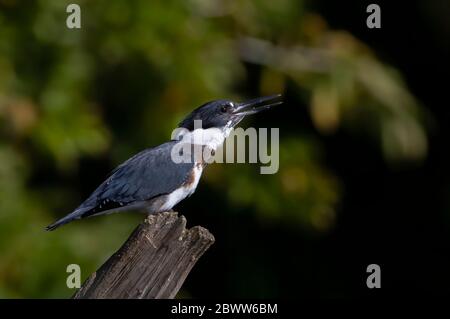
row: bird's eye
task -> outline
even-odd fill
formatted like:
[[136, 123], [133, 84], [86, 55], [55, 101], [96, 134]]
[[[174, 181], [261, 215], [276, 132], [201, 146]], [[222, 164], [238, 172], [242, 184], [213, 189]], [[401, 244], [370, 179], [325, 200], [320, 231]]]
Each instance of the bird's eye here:
[[224, 104], [220, 107], [220, 112], [225, 113], [227, 113], [233, 105], [234, 104], [228, 103]]

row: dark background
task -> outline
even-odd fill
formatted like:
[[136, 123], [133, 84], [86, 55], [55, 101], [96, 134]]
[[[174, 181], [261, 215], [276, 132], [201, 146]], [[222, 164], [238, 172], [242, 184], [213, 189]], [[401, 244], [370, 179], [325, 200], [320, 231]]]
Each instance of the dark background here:
[[[254, 226], [253, 220], [224, 220], [228, 226], [224, 229], [209, 228], [220, 238], [220, 233], [246, 234], [242, 239], [235, 238], [227, 254], [237, 256], [256, 250], [261, 262], [266, 266], [278, 260], [269, 270], [280, 275], [270, 296], [289, 298], [301, 297], [372, 296], [409, 297], [446, 295], [449, 291], [449, 223], [448, 206], [449, 186], [448, 179], [449, 147], [446, 141], [449, 136], [449, 114], [447, 98], [450, 49], [450, 27], [447, 14], [450, 10], [450, 4], [443, 1], [413, 1], [406, 3], [390, 1], [377, 1], [382, 10], [382, 29], [367, 29], [362, 13], [371, 1], [346, 1], [342, 2], [314, 1], [312, 7], [325, 17], [331, 27], [347, 30], [372, 47], [380, 57], [399, 68], [412, 91], [433, 114], [435, 122], [430, 135], [430, 147], [428, 157], [420, 167], [391, 169], [373, 146], [343, 132], [338, 133], [325, 139], [326, 151], [326, 162], [339, 176], [345, 185], [346, 193], [339, 208], [339, 213], [334, 231], [321, 238], [312, 239], [298, 234], [295, 230], [281, 231], [271, 229], [262, 231]], [[202, 281], [202, 272], [211, 271], [210, 266], [205, 264], [198, 265], [187, 281], [200, 296], [209, 297], [212, 290], [213, 295], [230, 297], [222, 288], [232, 279], [223, 277], [223, 282], [205, 281], [200, 286], [195, 282]], [[382, 290], [367, 290], [364, 279], [367, 264], [378, 263], [382, 270]], [[220, 255], [213, 270], [223, 274], [230, 265], [222, 263]], [[227, 248], [221, 247], [220, 240], [210, 253]], [[192, 201], [181, 204], [194, 209], [196, 204]], [[193, 216], [197, 224], [208, 216]], [[302, 126], [313, 128], [309, 121], [301, 121]], [[297, 114], [298, 118], [306, 118], [306, 114]], [[208, 293], [202, 294], [206, 287]]]
[[[359, 260], [368, 263], [372, 260], [379, 260], [384, 271], [384, 293], [390, 296], [444, 295], [448, 293], [449, 277], [445, 270], [449, 267], [448, 242], [448, 165], [449, 149], [446, 141], [449, 135], [448, 126], [447, 77], [449, 68], [450, 30], [447, 18], [450, 4], [444, 1], [414, 1], [402, 4], [384, 1], [378, 3], [382, 6], [383, 26], [381, 30], [374, 31], [359, 27], [358, 5], [347, 5], [343, 11], [329, 4], [322, 4], [319, 9], [333, 26], [349, 30], [376, 50], [384, 59], [397, 66], [405, 76], [408, 86], [434, 116], [435, 122], [431, 131], [428, 157], [421, 167], [388, 171], [384, 163], [369, 147], [351, 142], [344, 136], [338, 136], [328, 143], [330, 150], [329, 164], [334, 166], [346, 183], [348, 190], [340, 221], [341, 229], [331, 240], [335, 244], [334, 248], [337, 258], [357, 264]], [[358, 279], [353, 272], [346, 272], [346, 276], [358, 287]], [[358, 153], [356, 163], [350, 157], [342, 155], [347, 153]], [[359, 285], [358, 290], [367, 295], [368, 291]], [[361, 168], [349, 174], [350, 166]]]

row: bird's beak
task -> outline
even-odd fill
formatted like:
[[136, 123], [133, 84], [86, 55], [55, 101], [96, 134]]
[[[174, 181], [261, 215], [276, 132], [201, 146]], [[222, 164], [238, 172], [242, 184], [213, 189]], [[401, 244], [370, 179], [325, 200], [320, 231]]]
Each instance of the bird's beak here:
[[241, 103], [236, 104], [235, 108], [233, 109], [232, 113], [236, 115], [244, 116], [257, 113], [270, 108], [276, 105], [283, 103], [281, 94], [276, 94], [278, 95], [273, 95], [265, 97], [261, 97], [248, 101]]

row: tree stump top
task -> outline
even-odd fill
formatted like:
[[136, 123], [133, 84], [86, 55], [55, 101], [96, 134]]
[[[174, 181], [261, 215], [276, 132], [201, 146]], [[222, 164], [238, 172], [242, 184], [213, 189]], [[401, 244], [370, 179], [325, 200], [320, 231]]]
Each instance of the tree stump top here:
[[117, 252], [110, 257], [99, 269], [88, 278], [73, 298], [131, 298], [144, 299], [151, 298], [174, 298], [192, 268], [205, 251], [214, 243], [215, 237], [205, 228], [198, 226], [186, 229], [186, 218], [174, 212], [165, 212], [159, 214], [149, 215], [133, 232], [128, 239]]

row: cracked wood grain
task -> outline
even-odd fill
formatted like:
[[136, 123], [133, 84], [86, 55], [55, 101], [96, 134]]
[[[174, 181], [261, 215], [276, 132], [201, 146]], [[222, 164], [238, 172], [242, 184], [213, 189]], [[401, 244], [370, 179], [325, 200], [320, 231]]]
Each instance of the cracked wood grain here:
[[194, 265], [201, 256], [215, 241], [214, 236], [205, 228], [198, 226], [186, 230], [186, 220], [184, 216], [179, 216], [174, 212], [166, 212], [147, 217], [133, 232], [128, 239], [117, 252], [110, 257], [98, 270], [89, 277], [72, 298], [79, 299], [115, 298], [134, 299], [169, 298], [174, 298]]

